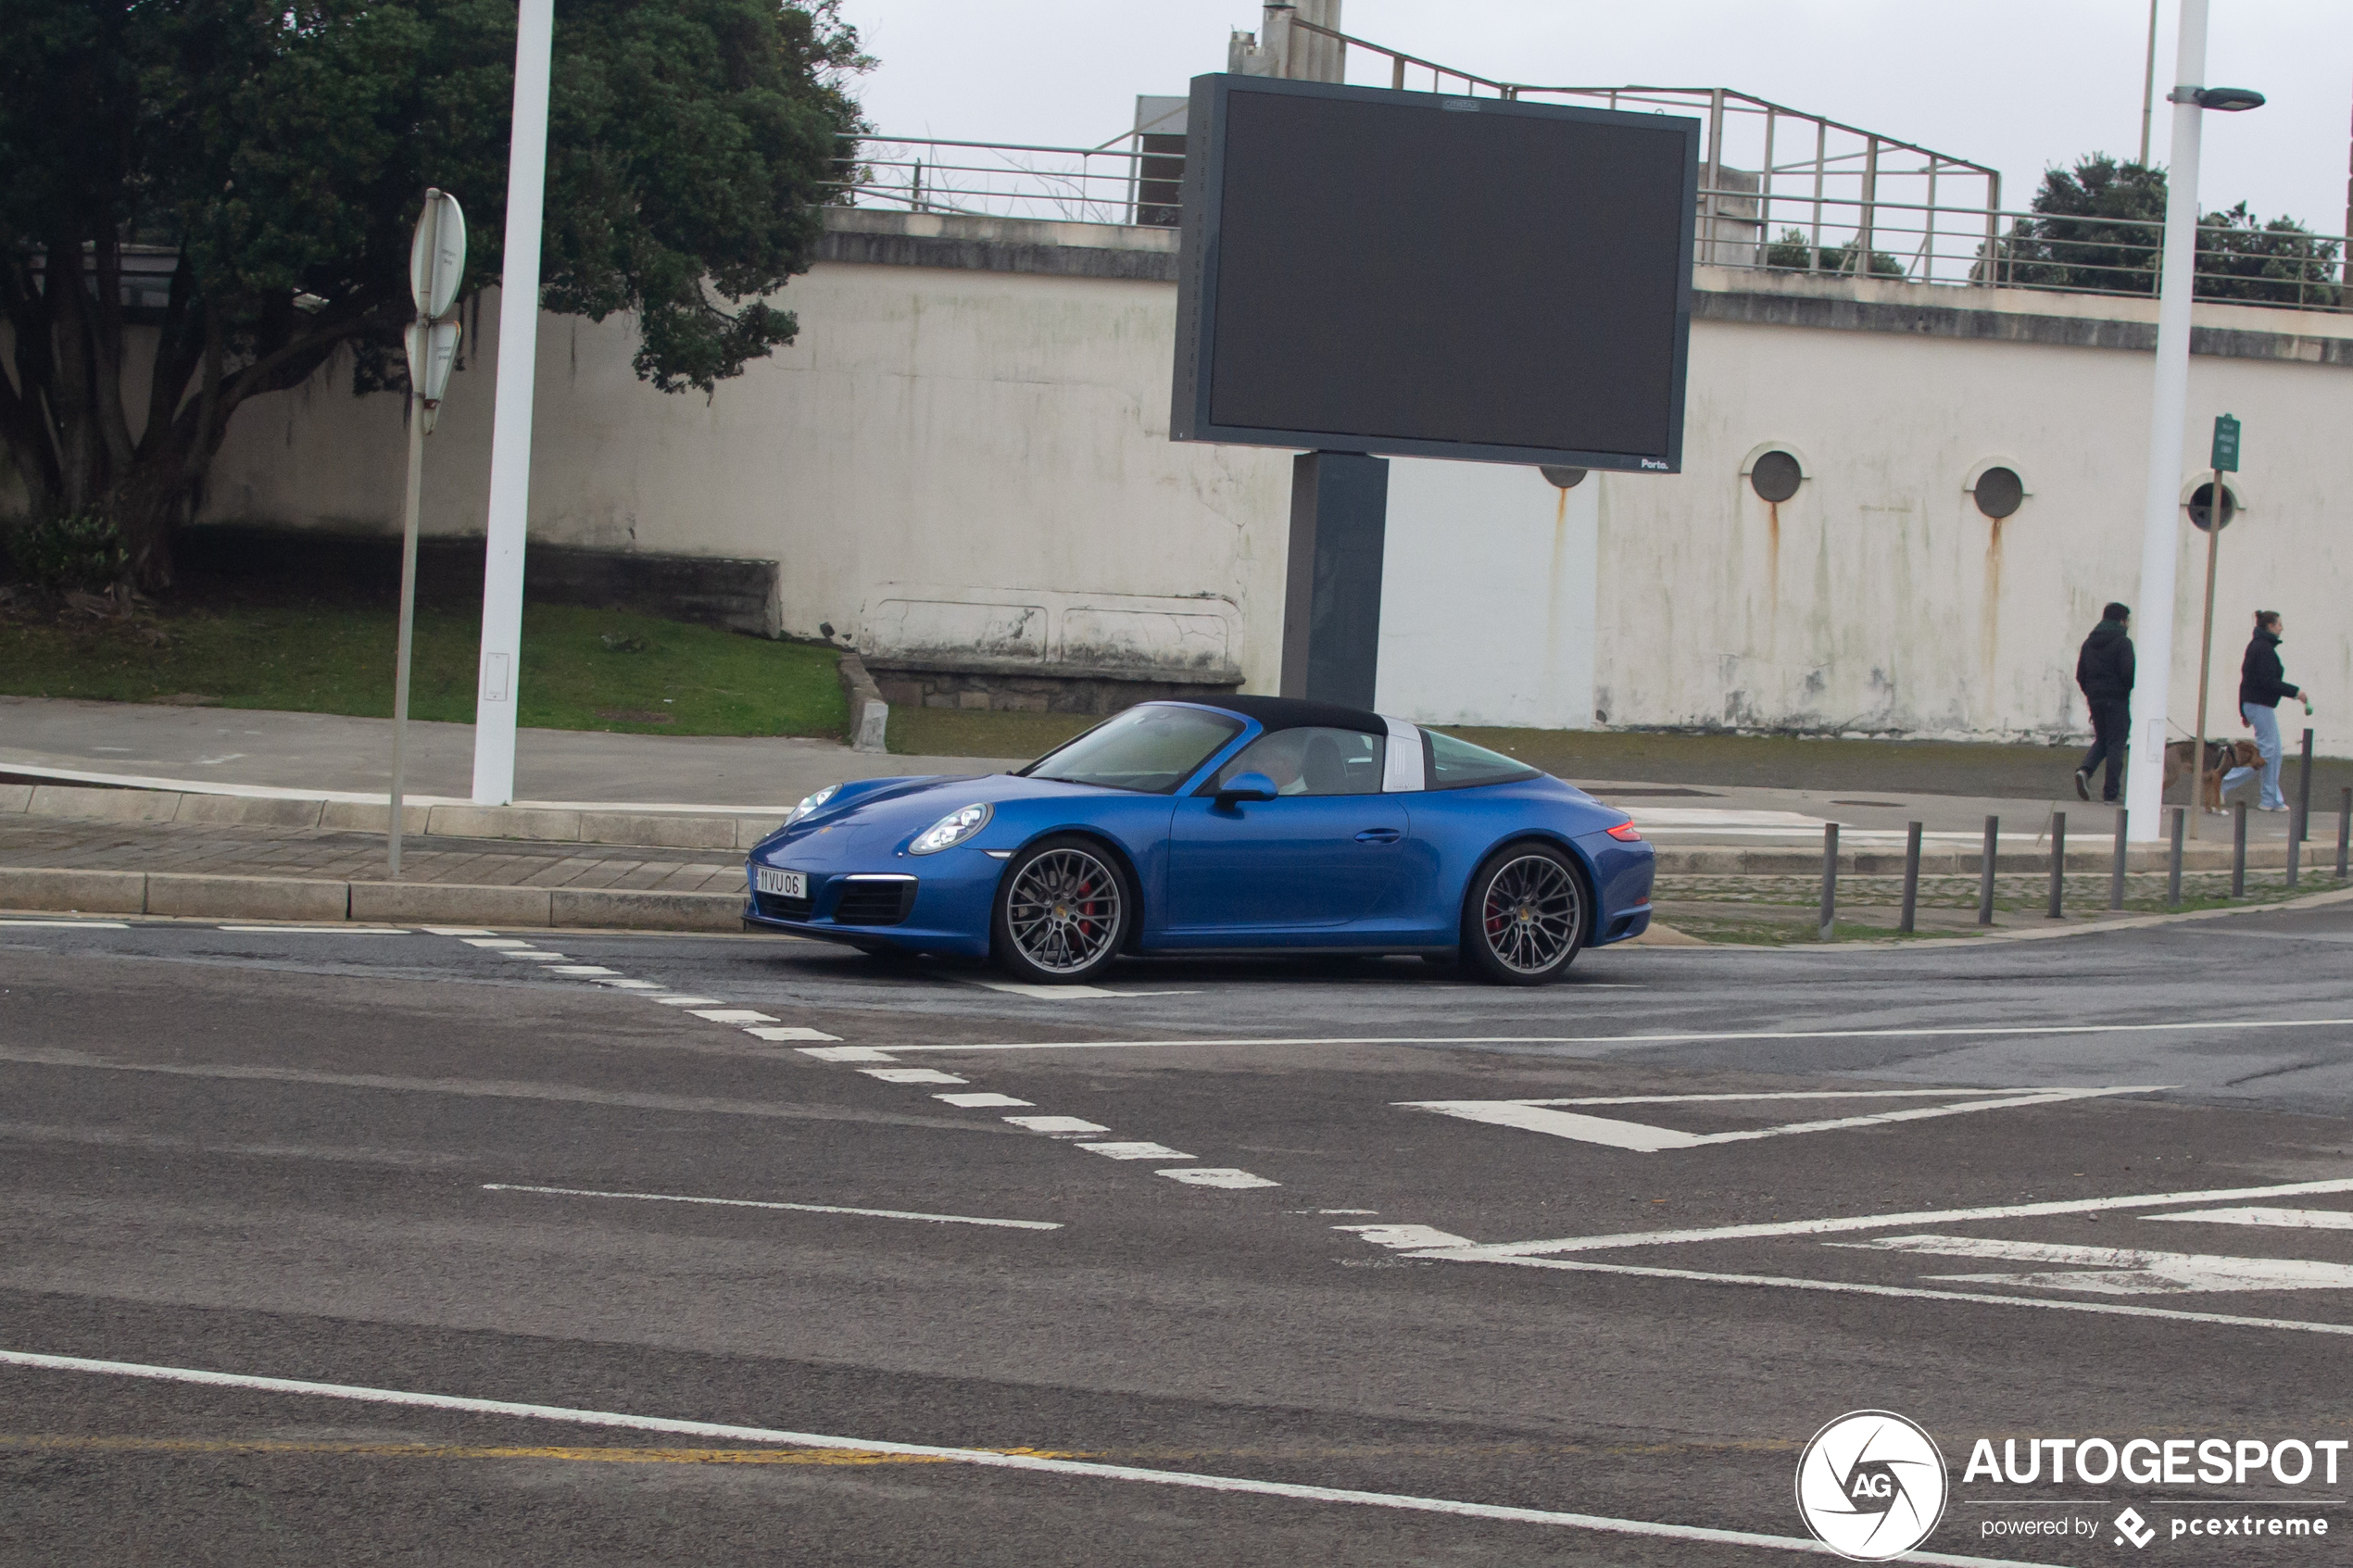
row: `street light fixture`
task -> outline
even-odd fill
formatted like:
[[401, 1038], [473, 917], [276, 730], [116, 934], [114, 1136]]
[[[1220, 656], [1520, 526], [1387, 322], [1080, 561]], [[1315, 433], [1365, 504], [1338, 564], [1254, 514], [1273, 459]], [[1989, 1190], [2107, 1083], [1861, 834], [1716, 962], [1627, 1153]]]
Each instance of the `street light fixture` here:
[[2128, 746], [2127, 831], [2132, 838], [2149, 841], [2162, 836], [2163, 754], [2167, 737], [2181, 511], [2180, 496], [2198, 220], [2197, 185], [2202, 113], [2208, 109], [2232, 113], [2262, 106], [2264, 95], [2247, 89], [2201, 86], [2207, 54], [2208, 0], [2181, 0], [2174, 89], [2165, 96], [2174, 108], [2159, 287], [2159, 307], [2144, 518], [2144, 547], [2138, 602], [2143, 606], [2138, 669], [2144, 673], [2134, 696], [2140, 709]]

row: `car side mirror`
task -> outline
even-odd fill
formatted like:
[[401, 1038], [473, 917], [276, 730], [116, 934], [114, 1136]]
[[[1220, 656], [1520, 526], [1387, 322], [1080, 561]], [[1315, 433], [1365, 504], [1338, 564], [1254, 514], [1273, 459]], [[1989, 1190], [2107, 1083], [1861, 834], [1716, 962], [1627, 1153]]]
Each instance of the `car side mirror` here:
[[1262, 772], [1251, 771], [1231, 778], [1215, 791], [1215, 805], [1221, 809], [1229, 808], [1242, 801], [1263, 801], [1275, 799], [1279, 792], [1272, 779]]

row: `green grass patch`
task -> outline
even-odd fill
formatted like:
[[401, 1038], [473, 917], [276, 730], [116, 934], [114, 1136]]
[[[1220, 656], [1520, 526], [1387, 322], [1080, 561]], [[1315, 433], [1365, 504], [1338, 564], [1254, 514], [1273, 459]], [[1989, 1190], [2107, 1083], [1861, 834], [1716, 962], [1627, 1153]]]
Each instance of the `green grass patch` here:
[[938, 709], [892, 704], [886, 734], [888, 751], [899, 755], [1026, 759], [1035, 758], [1101, 721], [1103, 715]]
[[[126, 625], [0, 622], [0, 694], [139, 702], [201, 699], [226, 708], [390, 717], [397, 627], [391, 609], [312, 605], [191, 608]], [[528, 727], [698, 735], [840, 734], [847, 720], [832, 649], [783, 643], [625, 611], [528, 604], [523, 618], [519, 721]], [[479, 614], [420, 608], [417, 618], [409, 713], [420, 720], [473, 721]]]

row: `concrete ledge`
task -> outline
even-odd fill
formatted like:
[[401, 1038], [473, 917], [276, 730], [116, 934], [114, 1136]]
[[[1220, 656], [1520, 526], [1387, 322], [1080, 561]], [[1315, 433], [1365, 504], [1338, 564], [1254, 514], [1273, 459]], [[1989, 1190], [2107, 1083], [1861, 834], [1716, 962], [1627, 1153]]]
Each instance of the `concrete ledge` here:
[[340, 922], [348, 917], [348, 885], [344, 882], [293, 878], [230, 876], [150, 872], [146, 877], [146, 912], [150, 915], [242, 918], [264, 920]]
[[140, 914], [145, 911], [146, 875], [139, 872], [98, 871], [0, 868], [0, 907], [19, 909], [107, 914]]
[[[390, 805], [331, 801], [325, 801], [317, 826], [326, 830], [357, 831], [382, 834], [388, 833], [390, 824]], [[427, 832], [432, 807], [404, 804], [402, 811], [403, 831], [406, 834], [422, 835]]]
[[737, 846], [737, 826], [736, 819], [723, 817], [583, 811], [578, 815], [577, 840], [585, 843], [681, 848], [732, 849]]
[[178, 793], [66, 785], [35, 785], [27, 809], [30, 814], [122, 821], [172, 821], [183, 797]]
[[325, 802], [319, 800], [259, 798], [238, 797], [183, 794], [177, 797], [179, 806], [171, 820], [180, 823], [311, 827], [318, 826]]
[[549, 890], [552, 906], [548, 924], [558, 927], [625, 927], [672, 930], [739, 931], [746, 894], [673, 893], [558, 889]]
[[581, 837], [581, 812], [509, 807], [436, 806], [430, 810], [428, 833], [453, 836], [517, 838], [553, 842], [578, 842]]
[[860, 753], [879, 753], [887, 751], [886, 732], [888, 714], [887, 703], [859, 656], [848, 653], [838, 659], [837, 671], [848, 707], [852, 749]]
[[31, 804], [34, 786], [28, 784], [0, 784], [0, 814], [19, 814], [27, 811]]
[[542, 927], [551, 924], [549, 889], [523, 886], [481, 886], [421, 883], [356, 882], [348, 884], [350, 919], [363, 921]]

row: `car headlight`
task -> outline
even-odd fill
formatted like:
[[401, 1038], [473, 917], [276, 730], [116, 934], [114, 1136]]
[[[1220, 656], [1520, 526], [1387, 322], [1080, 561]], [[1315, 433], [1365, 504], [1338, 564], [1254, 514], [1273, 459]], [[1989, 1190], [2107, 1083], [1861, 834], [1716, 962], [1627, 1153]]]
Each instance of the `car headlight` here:
[[804, 797], [786, 817], [780, 827], [788, 827], [819, 809], [838, 792], [840, 784], [830, 784]]
[[986, 804], [975, 804], [964, 807], [946, 816], [916, 836], [910, 845], [908, 853], [920, 855], [935, 853], [964, 843], [979, 833], [991, 818], [991, 808]]

